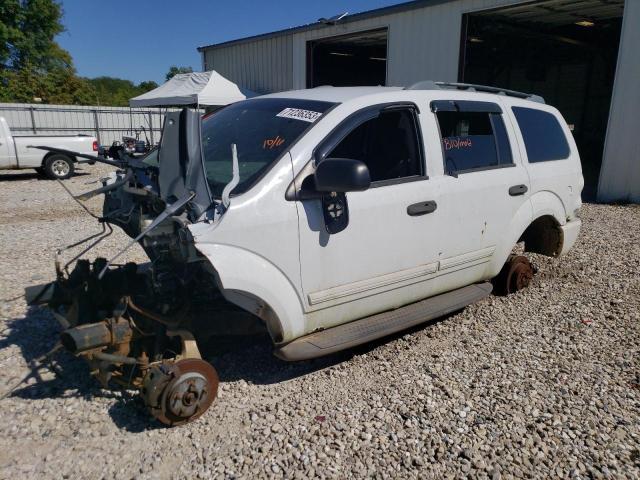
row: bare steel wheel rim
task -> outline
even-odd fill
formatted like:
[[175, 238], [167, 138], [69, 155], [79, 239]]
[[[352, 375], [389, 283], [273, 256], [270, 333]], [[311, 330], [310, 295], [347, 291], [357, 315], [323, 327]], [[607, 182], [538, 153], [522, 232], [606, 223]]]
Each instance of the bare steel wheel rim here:
[[57, 176], [61, 177], [69, 174], [70, 170], [69, 164], [65, 160], [57, 159], [52, 162], [51, 167], [51, 171]]

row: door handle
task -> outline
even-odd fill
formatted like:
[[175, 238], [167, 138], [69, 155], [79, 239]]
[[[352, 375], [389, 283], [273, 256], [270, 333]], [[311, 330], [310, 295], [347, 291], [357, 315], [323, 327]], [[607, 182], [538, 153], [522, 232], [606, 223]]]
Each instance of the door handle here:
[[427, 214], [435, 211], [437, 207], [437, 203], [434, 201], [424, 201], [426, 202], [421, 202], [410, 205], [407, 208], [407, 214], [411, 216], [418, 216]]
[[528, 190], [527, 186], [523, 184], [519, 185], [516, 185], [509, 188], [508, 192], [510, 196], [516, 196], [525, 194]]

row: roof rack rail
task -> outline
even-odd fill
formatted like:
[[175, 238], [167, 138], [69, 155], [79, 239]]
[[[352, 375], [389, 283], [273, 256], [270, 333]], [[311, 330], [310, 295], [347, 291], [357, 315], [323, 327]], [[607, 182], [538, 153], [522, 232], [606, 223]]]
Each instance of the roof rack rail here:
[[444, 82], [436, 82], [428, 80], [429, 81], [420, 81], [408, 87], [405, 87], [406, 90], [438, 90], [447, 88], [474, 91], [492, 93], [526, 99], [540, 103], [545, 103], [544, 98], [539, 95], [521, 92], [513, 90], [496, 87], [466, 83]]

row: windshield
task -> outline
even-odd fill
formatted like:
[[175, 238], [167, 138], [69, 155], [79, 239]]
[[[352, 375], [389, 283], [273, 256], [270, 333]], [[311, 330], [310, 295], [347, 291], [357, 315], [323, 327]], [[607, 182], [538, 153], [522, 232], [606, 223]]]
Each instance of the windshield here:
[[207, 179], [213, 196], [219, 198], [225, 185], [232, 179], [232, 162], [231, 143], [237, 144], [240, 181], [232, 193], [237, 194], [247, 191], [259, 177], [284, 152], [326, 111], [334, 104], [327, 102], [280, 98], [248, 100], [233, 104], [203, 119], [202, 126], [202, 141]]

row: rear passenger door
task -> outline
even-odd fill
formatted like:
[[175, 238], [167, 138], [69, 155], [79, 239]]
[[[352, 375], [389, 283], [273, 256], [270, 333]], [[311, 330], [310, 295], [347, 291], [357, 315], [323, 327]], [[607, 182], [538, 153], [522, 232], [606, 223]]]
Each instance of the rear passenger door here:
[[452, 100], [430, 102], [439, 132], [444, 172], [442, 209], [447, 221], [451, 222], [450, 237], [443, 246], [441, 269], [444, 273], [449, 268], [470, 268], [468, 280], [475, 281], [496, 275], [494, 258], [502, 259], [512, 247], [505, 245], [513, 218], [523, 206], [527, 215], [531, 216], [528, 203], [530, 183], [527, 171], [520, 160], [511, 125], [504, 117], [501, 106], [491, 102]]

